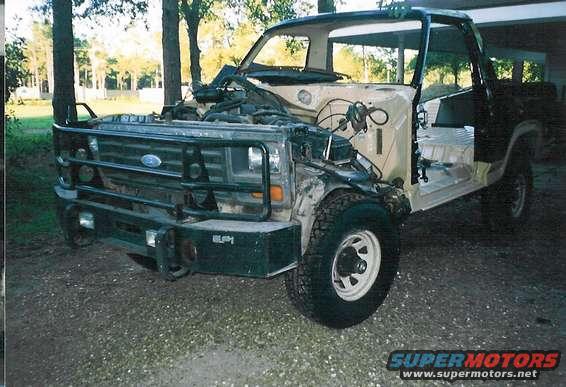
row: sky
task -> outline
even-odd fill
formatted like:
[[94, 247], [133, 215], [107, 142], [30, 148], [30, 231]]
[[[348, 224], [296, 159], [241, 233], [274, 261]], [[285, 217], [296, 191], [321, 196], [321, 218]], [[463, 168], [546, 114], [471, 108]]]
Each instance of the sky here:
[[[32, 22], [38, 19], [37, 15], [29, 10], [42, 1], [40, 0], [6, 0], [6, 13], [5, 18], [7, 31], [16, 31], [16, 35], [29, 39]], [[75, 23], [74, 30], [75, 35], [83, 38], [95, 36], [100, 40], [106, 43], [119, 42], [117, 38], [125, 35], [123, 26], [126, 21], [114, 20], [109, 21], [104, 21], [99, 24], [88, 22]], [[342, 0], [337, 2], [338, 11], [350, 11], [368, 9], [376, 8], [376, 1], [358, 0]], [[159, 0], [150, 0], [150, 7], [148, 15], [149, 32], [161, 31], [161, 9]], [[146, 29], [140, 21], [134, 28], [140, 29], [140, 32]]]
[[[6, 0], [6, 13], [5, 18], [7, 31], [17, 30], [17, 35], [25, 38], [29, 38], [32, 23], [42, 17], [30, 10], [35, 6], [43, 2], [40, 0]], [[124, 26], [128, 20], [103, 20], [98, 24], [94, 22], [82, 21], [79, 23], [74, 23], [74, 34], [81, 37], [87, 37], [96, 36], [105, 41], [113, 41], [118, 36], [124, 33]], [[149, 31], [161, 31], [161, 15], [160, 4], [160, 0], [150, 0], [150, 6], [148, 15]], [[143, 27], [141, 20], [136, 27]]]

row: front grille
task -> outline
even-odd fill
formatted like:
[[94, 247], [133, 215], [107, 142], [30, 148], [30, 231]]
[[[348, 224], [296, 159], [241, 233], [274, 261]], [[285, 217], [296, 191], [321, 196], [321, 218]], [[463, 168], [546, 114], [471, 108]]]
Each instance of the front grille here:
[[[148, 212], [150, 208], [166, 210], [180, 220], [192, 215], [197, 218], [263, 221], [271, 216], [269, 149], [262, 141], [243, 139], [197, 138], [176, 135], [65, 127], [54, 124], [53, 128], [55, 153], [60, 177], [67, 169], [69, 181], [59, 178], [59, 185], [64, 189], [77, 190], [77, 199], [109, 204], [129, 210]], [[260, 180], [247, 181], [234, 178], [231, 169], [231, 149], [246, 154], [249, 147], [261, 149], [262, 164]], [[79, 169], [87, 165], [98, 169], [102, 182], [98, 178], [88, 183], [79, 180]], [[78, 157], [78, 149], [90, 143], [92, 138], [97, 138], [98, 148], [90, 158]], [[260, 192], [262, 199], [255, 202], [247, 209], [233, 199], [242, 195], [250, 197], [254, 192]], [[218, 206], [214, 206], [214, 201], [203, 200], [207, 197], [215, 200]], [[214, 192], [214, 199], [209, 196], [209, 192]]]
[[[183, 147], [152, 141], [145, 141], [126, 139], [100, 138], [98, 142], [99, 150], [99, 160], [102, 161], [138, 167], [143, 166], [141, 160], [144, 155], [150, 154], [158, 156], [162, 163], [157, 169], [170, 172], [183, 173]], [[179, 194], [185, 191], [177, 180], [156, 176], [151, 176], [122, 171], [105, 170], [103, 174], [103, 178], [106, 188], [113, 191], [132, 194], [145, 197], [151, 199], [174, 203], [180, 200]], [[208, 176], [209, 182], [224, 183], [229, 181], [226, 160], [227, 156], [225, 147], [215, 149], [202, 149], [201, 153]], [[214, 196], [218, 199], [227, 199], [231, 194], [227, 192], [217, 192]], [[197, 201], [202, 201], [206, 196], [206, 191], [194, 192]], [[186, 151], [189, 158], [193, 158], [195, 149], [189, 146]]]

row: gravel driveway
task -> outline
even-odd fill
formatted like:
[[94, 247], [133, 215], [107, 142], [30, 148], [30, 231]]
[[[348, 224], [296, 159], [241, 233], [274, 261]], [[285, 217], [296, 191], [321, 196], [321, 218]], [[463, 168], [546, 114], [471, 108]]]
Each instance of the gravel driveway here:
[[[272, 280], [261, 280], [199, 275], [168, 283], [131, 263], [123, 251], [98, 244], [80, 251], [71, 251], [59, 240], [39, 240], [27, 247], [9, 246], [7, 262], [7, 382], [10, 386], [29, 385], [129, 384], [152, 385], [384, 385], [401, 384], [398, 374], [384, 369], [389, 352], [398, 349], [556, 349], [564, 351], [566, 346], [566, 262], [565, 258], [566, 166], [546, 165], [536, 167], [536, 190], [531, 219], [524, 231], [512, 238], [498, 238], [482, 230], [478, 201], [459, 201], [411, 218], [402, 231], [402, 254], [400, 270], [390, 294], [378, 312], [359, 326], [340, 331], [324, 328], [301, 317], [286, 300], [282, 276]], [[566, 380], [566, 365], [564, 359], [559, 369], [541, 374], [540, 384], [558, 385]]]

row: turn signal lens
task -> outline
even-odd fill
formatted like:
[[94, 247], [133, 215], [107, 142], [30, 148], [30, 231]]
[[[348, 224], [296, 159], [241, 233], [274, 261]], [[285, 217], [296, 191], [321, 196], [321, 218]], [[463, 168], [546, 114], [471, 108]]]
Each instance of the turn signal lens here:
[[156, 247], [156, 241], [157, 231], [155, 230], [146, 230], [146, 244], [151, 247]]
[[89, 229], [94, 230], [95, 227], [94, 218], [93, 214], [89, 212], [80, 212], [79, 215], [79, 225], [82, 227]]
[[[276, 201], [283, 201], [284, 196], [283, 195], [283, 190], [281, 186], [276, 185], [272, 185], [270, 188], [270, 192], [271, 200]], [[257, 199], [261, 199], [263, 197], [263, 193], [261, 192], [255, 192], [251, 193], [251, 196]]]

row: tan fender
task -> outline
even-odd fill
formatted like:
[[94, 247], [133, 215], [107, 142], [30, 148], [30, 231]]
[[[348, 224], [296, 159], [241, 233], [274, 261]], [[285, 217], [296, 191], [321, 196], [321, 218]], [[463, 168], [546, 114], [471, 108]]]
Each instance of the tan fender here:
[[541, 121], [534, 120], [527, 120], [520, 123], [515, 127], [508, 146], [504, 160], [493, 162], [491, 170], [488, 175], [488, 184], [491, 184], [499, 180], [504, 174], [514, 148], [520, 141], [527, 140], [530, 150], [530, 156], [536, 159], [540, 154], [542, 143], [542, 137], [543, 129]]

